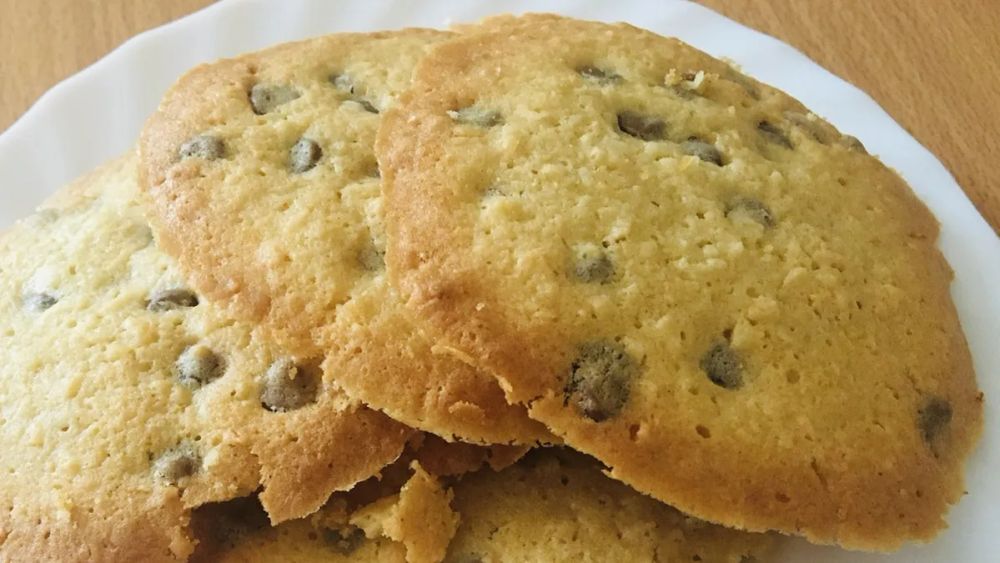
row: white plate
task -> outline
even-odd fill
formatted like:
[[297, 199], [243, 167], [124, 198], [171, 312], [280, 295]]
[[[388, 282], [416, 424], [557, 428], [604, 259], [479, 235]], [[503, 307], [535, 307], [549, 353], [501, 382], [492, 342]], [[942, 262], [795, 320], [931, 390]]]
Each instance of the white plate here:
[[998, 421], [994, 401], [1000, 397], [1000, 242], [945, 168], [865, 94], [826, 71], [789, 46], [688, 2], [617, 0], [613, 2], [525, 0], [497, 3], [486, 0], [454, 1], [359, 0], [332, 2], [320, 0], [235, 0], [222, 3], [132, 39], [99, 62], [53, 88], [0, 138], [0, 229], [30, 212], [43, 198], [68, 181], [129, 148], [165, 89], [184, 71], [197, 63], [268, 46], [274, 43], [338, 31], [359, 31], [410, 26], [440, 27], [456, 21], [472, 21], [497, 12], [551, 11], [588, 19], [629, 22], [666, 35], [674, 35], [714, 55], [731, 58], [751, 74], [788, 92], [841, 129], [860, 138], [871, 152], [899, 171], [943, 224], [940, 245], [956, 273], [953, 294], [972, 350], [981, 386], [987, 395], [986, 430], [981, 446], [969, 464], [967, 476], [969, 494], [948, 516], [951, 528], [930, 545], [909, 547], [893, 555], [868, 555], [810, 546], [799, 540], [790, 541], [781, 561], [850, 562], [1000, 561], [1000, 434], [992, 430]]

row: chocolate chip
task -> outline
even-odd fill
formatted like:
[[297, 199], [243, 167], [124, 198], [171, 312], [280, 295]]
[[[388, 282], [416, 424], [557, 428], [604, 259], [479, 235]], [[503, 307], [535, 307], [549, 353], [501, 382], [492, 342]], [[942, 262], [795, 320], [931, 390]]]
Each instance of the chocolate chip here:
[[361, 98], [356, 98], [351, 100], [352, 101], [360, 105], [366, 111], [373, 114], [380, 114], [379, 110], [369, 101]]
[[58, 298], [50, 293], [29, 291], [22, 298], [24, 307], [29, 311], [38, 313], [46, 311], [58, 303]]
[[923, 438], [926, 443], [935, 449], [937, 440], [946, 430], [952, 418], [953, 413], [950, 404], [945, 400], [938, 397], [930, 397], [918, 411], [919, 419], [919, 428]]
[[188, 308], [197, 306], [199, 303], [197, 296], [191, 290], [175, 288], [171, 289], [163, 290], [153, 293], [149, 298], [146, 305], [146, 309], [153, 312], [161, 312], [168, 311], [180, 308]]
[[723, 164], [722, 154], [715, 146], [696, 137], [691, 137], [681, 144], [682, 151], [689, 155], [696, 156], [703, 161], [711, 163], [720, 166]]
[[587, 283], [593, 283], [604, 284], [610, 282], [614, 274], [614, 264], [604, 251], [598, 250], [587, 250], [580, 253], [574, 266], [574, 275], [577, 280]]
[[367, 245], [358, 254], [358, 264], [366, 271], [373, 272], [382, 271], [385, 267], [385, 263], [384, 258], [385, 252], [373, 245]]
[[155, 462], [153, 466], [153, 474], [156, 479], [175, 486], [181, 479], [194, 475], [200, 468], [202, 461], [200, 454], [189, 444], [183, 444], [163, 453]]
[[629, 398], [631, 383], [638, 371], [637, 363], [620, 343], [605, 341], [592, 341], [578, 347], [578, 355], [572, 364], [569, 379], [565, 391], [567, 402], [572, 402], [584, 416], [596, 422], [602, 422], [619, 414]]
[[358, 549], [364, 541], [366, 537], [362, 529], [354, 527], [349, 527], [345, 529], [325, 529], [323, 533], [323, 537], [327, 545], [335, 552], [344, 555], [349, 555]]
[[[357, 88], [352, 78], [345, 74], [334, 74], [330, 76], [329, 81], [339, 90], [352, 95], [356, 94]], [[380, 114], [379, 109], [367, 99], [356, 97], [351, 97], [348, 101], [353, 102], [358, 104], [366, 111], [373, 114]]]
[[776, 221], [774, 215], [767, 206], [758, 200], [750, 197], [737, 197], [728, 203], [725, 213], [728, 218], [735, 214], [741, 214], [746, 216], [766, 227], [773, 227]]
[[773, 124], [766, 120], [758, 122], [757, 128], [761, 135], [769, 142], [780, 145], [788, 149], [794, 148], [791, 141], [783, 131]]
[[622, 77], [613, 71], [602, 69], [598, 67], [590, 65], [584, 65], [576, 68], [576, 71], [584, 78], [602, 85], [615, 84], [622, 82]]
[[491, 185], [484, 190], [483, 195], [484, 198], [500, 197], [504, 197], [507, 195], [502, 188], [496, 185]]
[[59, 210], [51, 208], [46, 208], [44, 209], [39, 209], [34, 215], [29, 217], [28, 219], [41, 224], [50, 224], [58, 220], [61, 214]]
[[843, 135], [838, 142], [841, 145], [847, 147], [847, 148], [864, 154], [868, 154], [866, 148], [860, 140], [853, 136], [849, 135]]
[[175, 375], [183, 385], [196, 389], [211, 382], [222, 375], [224, 370], [223, 361], [206, 345], [196, 344], [184, 350], [175, 363]]
[[297, 141], [290, 151], [290, 168], [293, 173], [303, 173], [315, 167], [323, 153], [321, 148], [315, 141], [303, 137]]
[[783, 114], [787, 120], [802, 129], [817, 141], [823, 144], [829, 144], [830, 140], [830, 134], [828, 129], [824, 127], [822, 123], [817, 119], [812, 119], [807, 115], [797, 112], [787, 111]]
[[728, 341], [719, 341], [713, 345], [705, 355], [701, 358], [700, 367], [706, 374], [711, 382], [726, 389], [739, 389], [743, 384], [743, 376], [744, 368], [743, 363], [738, 353], [732, 349]]
[[272, 111], [279, 106], [296, 99], [300, 96], [299, 92], [293, 87], [285, 85], [273, 85], [257, 84], [252, 87], [249, 97], [251, 105], [254, 112], [259, 115], [263, 115]]
[[630, 111], [623, 111], [617, 115], [617, 124], [620, 131], [627, 134], [645, 141], [654, 141], [664, 139], [666, 131], [666, 123], [661, 119], [650, 116], [646, 116]]
[[314, 377], [298, 366], [290, 359], [284, 357], [274, 362], [263, 376], [261, 395], [261, 403], [263, 407], [273, 412], [286, 412], [300, 408], [315, 401], [317, 392], [317, 387]]
[[756, 100], [760, 100], [760, 91], [755, 81], [748, 77], [734, 70], [730, 69], [725, 75], [725, 79], [741, 86], [750, 97]]
[[221, 139], [216, 136], [210, 135], [198, 135], [188, 140], [182, 144], [179, 150], [179, 155], [182, 160], [190, 157], [208, 160], [215, 160], [223, 157], [225, 152], [224, 144]]
[[504, 122], [503, 118], [499, 112], [485, 109], [474, 106], [470, 106], [458, 110], [446, 112], [456, 122], [487, 128], [503, 124]]

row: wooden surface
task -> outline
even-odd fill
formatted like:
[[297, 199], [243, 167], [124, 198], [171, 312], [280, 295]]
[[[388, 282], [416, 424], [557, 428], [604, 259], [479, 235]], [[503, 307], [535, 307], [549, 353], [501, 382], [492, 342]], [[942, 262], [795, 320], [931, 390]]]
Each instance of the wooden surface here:
[[[1000, 233], [1000, 183], [994, 170], [1000, 159], [1000, 4], [997, 0], [698, 0], [720, 13], [792, 44], [823, 66], [869, 92], [890, 114], [943, 161], [993, 227]], [[132, 35], [210, 4], [210, 0], [0, 0], [0, 130], [4, 129], [50, 86], [90, 63]]]

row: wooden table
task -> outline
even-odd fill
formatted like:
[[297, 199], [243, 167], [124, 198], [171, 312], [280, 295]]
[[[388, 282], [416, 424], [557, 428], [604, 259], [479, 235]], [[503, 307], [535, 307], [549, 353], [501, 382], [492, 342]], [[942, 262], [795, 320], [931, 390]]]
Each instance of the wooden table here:
[[[888, 112], [944, 162], [994, 229], [1000, 232], [1000, 183], [994, 170], [1000, 160], [1000, 15], [997, 0], [698, 0], [721, 13], [788, 42], [825, 67], [869, 92]], [[132, 35], [208, 5], [211, 0], [46, 0], [0, 0], [0, 129], [5, 129], [48, 87], [95, 60]]]

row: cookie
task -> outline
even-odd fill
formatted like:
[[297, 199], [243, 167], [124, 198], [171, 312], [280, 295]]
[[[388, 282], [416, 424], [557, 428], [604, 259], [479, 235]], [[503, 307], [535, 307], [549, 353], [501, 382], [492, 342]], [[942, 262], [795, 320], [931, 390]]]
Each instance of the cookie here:
[[455, 486], [453, 507], [462, 523], [450, 546], [445, 561], [457, 563], [471, 561], [494, 563], [505, 561], [692, 561], [742, 563], [749, 561], [766, 561], [776, 544], [774, 535], [739, 532], [691, 518], [628, 487], [603, 475], [599, 463], [575, 452], [551, 448], [533, 452], [519, 463], [501, 472], [482, 471], [468, 476]]
[[373, 475], [399, 456], [412, 430], [344, 396], [319, 369], [320, 358], [298, 358], [277, 347], [252, 326], [230, 320], [187, 286], [172, 260], [159, 250], [139, 206], [135, 156], [127, 156], [78, 181], [34, 216], [16, 225], [0, 242], [0, 438], [6, 447], [0, 463], [0, 560], [184, 560], [194, 547], [187, 526], [190, 508], [245, 495], [258, 490], [273, 522], [306, 516], [323, 505], [333, 491], [347, 489]]
[[289, 521], [273, 528], [268, 525], [266, 515], [254, 497], [203, 507], [193, 517], [194, 528], [200, 532], [198, 548], [190, 563], [332, 563], [361, 561], [375, 563], [406, 563], [406, 550], [402, 544], [381, 536], [370, 540], [359, 529], [321, 526], [309, 519]]
[[775, 530], [858, 549], [889, 550], [908, 540], [928, 540], [944, 526], [943, 514], [963, 493], [963, 466], [981, 431], [983, 402], [949, 292], [951, 271], [936, 247], [937, 222], [901, 179], [860, 146], [787, 96], [676, 40], [634, 28], [541, 16], [495, 20], [489, 33], [463, 35], [433, 49], [416, 69], [410, 90], [384, 116], [376, 147], [383, 176], [390, 276], [417, 320], [433, 337], [498, 377], [510, 401], [520, 404], [572, 446], [604, 461], [615, 478], [699, 518], [751, 531]]
[[432, 346], [404, 315], [398, 296], [386, 280], [383, 259], [385, 240], [381, 219], [380, 178], [372, 146], [381, 115], [407, 84], [412, 67], [429, 46], [450, 36], [444, 32], [415, 29], [383, 33], [334, 35], [282, 46], [197, 68], [181, 79], [169, 92], [141, 135], [142, 173], [152, 204], [153, 224], [165, 249], [179, 260], [198, 291], [240, 319], [267, 327], [276, 340], [298, 355], [326, 355], [325, 368], [350, 395], [407, 424], [448, 438], [475, 442], [528, 444], [552, 439], [542, 425], [529, 419], [522, 407], [509, 406], [494, 379], [466, 365], [446, 348]]
[[[280, 561], [319, 563], [342, 561], [431, 561], [496, 563], [506, 561], [703, 561], [709, 563], [765, 561], [777, 545], [775, 535], [738, 532], [690, 518], [601, 474], [600, 464], [573, 452], [552, 449], [533, 452], [523, 460], [499, 473], [489, 468], [466, 476], [449, 488], [417, 466], [399, 495], [390, 495], [354, 510], [322, 520], [316, 518], [285, 523], [275, 528], [266, 527], [258, 507], [231, 504], [221, 518], [213, 507], [211, 531], [226, 530], [225, 535], [205, 537], [203, 558], [195, 557], [194, 561]], [[414, 545], [431, 546], [430, 559], [422, 558]], [[450, 543], [441, 543], [449, 529], [454, 531]], [[256, 520], [257, 527], [240, 523]]]
[[198, 532], [199, 544], [191, 562], [333, 562], [344, 561], [434, 563], [442, 560], [457, 526], [457, 517], [450, 507], [451, 492], [443, 488], [437, 479], [414, 462], [412, 475], [398, 491], [347, 512], [341, 504], [332, 505], [311, 518], [291, 521], [275, 527], [268, 526], [262, 509], [252, 497], [201, 508], [193, 517], [194, 529]]
[[409, 442], [403, 455], [379, 474], [346, 492], [335, 493], [324, 507], [307, 519], [292, 521], [270, 528], [262, 508], [253, 496], [201, 507], [192, 516], [192, 526], [199, 542], [191, 561], [408, 561], [412, 563], [442, 560], [458, 521], [450, 506], [452, 495], [441, 482], [488, 466], [494, 472], [509, 466], [523, 455], [525, 451], [508, 446], [478, 446], [456, 442], [448, 443], [432, 435], [416, 434]]

